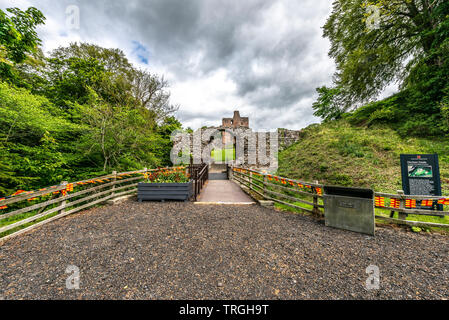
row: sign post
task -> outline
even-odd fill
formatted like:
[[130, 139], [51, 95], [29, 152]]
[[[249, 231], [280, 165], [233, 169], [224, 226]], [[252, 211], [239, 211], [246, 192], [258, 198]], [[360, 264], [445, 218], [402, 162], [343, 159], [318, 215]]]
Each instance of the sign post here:
[[[411, 155], [403, 154], [401, 157], [401, 161], [402, 181], [403, 189], [406, 195], [417, 195], [442, 196], [438, 156], [437, 154], [425, 155], [417, 155], [419, 154]], [[442, 205], [438, 205], [437, 201], [434, 201], [432, 207], [426, 206], [422, 206], [422, 201], [417, 201], [416, 206], [418, 209], [433, 210], [443, 210]]]

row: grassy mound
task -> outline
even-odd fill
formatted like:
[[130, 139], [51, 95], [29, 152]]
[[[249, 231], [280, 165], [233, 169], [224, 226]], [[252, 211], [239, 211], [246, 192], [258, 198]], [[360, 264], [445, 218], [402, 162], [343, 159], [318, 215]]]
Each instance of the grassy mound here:
[[303, 131], [301, 140], [279, 154], [279, 166], [278, 175], [310, 181], [317, 180], [322, 183], [345, 186], [362, 187], [369, 187], [378, 192], [395, 192], [402, 189], [400, 161], [400, 154], [407, 154], [422, 153], [427, 154], [438, 153], [439, 157], [443, 194], [449, 196], [449, 140], [442, 138], [401, 138], [396, 131], [386, 126], [364, 127], [354, 127], [344, 120], [323, 124], [310, 126]]

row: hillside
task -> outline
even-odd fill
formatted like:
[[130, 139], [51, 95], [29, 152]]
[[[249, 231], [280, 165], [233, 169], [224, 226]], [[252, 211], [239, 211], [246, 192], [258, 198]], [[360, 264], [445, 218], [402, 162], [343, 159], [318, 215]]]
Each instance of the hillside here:
[[406, 138], [401, 138], [396, 131], [385, 126], [376, 125], [372, 128], [351, 126], [346, 120], [340, 120], [318, 125], [313, 125], [303, 130], [301, 140], [279, 154], [279, 175], [294, 178], [308, 180], [318, 180], [322, 183], [327, 183], [335, 185], [363, 187], [370, 187], [379, 192], [393, 192], [402, 189], [401, 182], [400, 154], [409, 153], [437, 153], [439, 156], [443, 195], [449, 195], [449, 141], [444, 139]]

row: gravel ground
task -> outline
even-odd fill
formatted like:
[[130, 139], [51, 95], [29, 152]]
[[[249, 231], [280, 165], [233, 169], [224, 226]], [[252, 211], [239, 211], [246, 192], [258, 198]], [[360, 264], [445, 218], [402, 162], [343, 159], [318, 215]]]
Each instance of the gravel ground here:
[[[311, 218], [254, 206], [212, 206], [187, 203], [140, 203], [129, 201], [118, 205], [97, 208], [56, 221], [22, 236], [12, 239], [0, 247], [0, 299], [447, 299], [449, 283], [449, 238], [441, 235], [425, 235], [380, 227], [375, 238], [355, 233], [328, 228]], [[368, 276], [365, 271], [369, 265], [377, 265], [380, 269], [380, 290], [368, 291], [363, 287]], [[79, 290], [66, 290], [67, 265], [79, 266], [81, 283]]]

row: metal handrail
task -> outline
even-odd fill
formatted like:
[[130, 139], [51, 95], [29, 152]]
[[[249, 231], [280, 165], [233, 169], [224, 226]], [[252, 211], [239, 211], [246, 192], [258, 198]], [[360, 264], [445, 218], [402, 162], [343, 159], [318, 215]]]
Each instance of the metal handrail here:
[[205, 163], [203, 163], [199, 165], [194, 165], [192, 162], [189, 167], [189, 171], [192, 179], [194, 182], [194, 192], [193, 197], [195, 202], [196, 201], [208, 179], [209, 173], [209, 166]]

